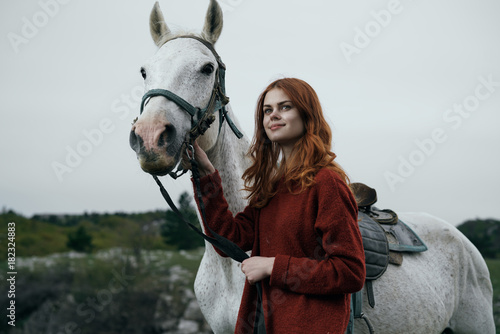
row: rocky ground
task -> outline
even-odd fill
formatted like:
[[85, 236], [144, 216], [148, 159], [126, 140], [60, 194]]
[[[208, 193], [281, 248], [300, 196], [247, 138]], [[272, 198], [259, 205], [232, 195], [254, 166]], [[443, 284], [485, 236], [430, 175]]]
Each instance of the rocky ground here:
[[[112, 249], [91, 255], [76, 253], [55, 254], [48, 257], [17, 259], [16, 306], [16, 327], [4, 325], [0, 331], [15, 334], [62, 333], [101, 334], [114, 333], [188, 334], [195, 333], [212, 333], [201, 313], [192, 289], [196, 269], [202, 254], [201, 250], [190, 252], [155, 251], [135, 253], [120, 249]], [[0, 299], [2, 306], [8, 297], [2, 295]], [[3, 286], [6, 277], [0, 277]]]

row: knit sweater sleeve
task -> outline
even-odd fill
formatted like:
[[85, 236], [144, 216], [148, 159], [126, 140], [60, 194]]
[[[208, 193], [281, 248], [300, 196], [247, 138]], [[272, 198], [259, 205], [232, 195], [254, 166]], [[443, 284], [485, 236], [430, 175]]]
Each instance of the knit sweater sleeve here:
[[324, 173], [318, 173], [315, 186], [316, 190], [315, 197], [317, 208], [317, 216], [314, 226], [318, 236], [321, 240], [320, 251], [316, 251], [312, 258], [299, 258], [286, 255], [276, 255], [270, 281], [271, 285], [298, 293], [320, 295], [351, 293], [358, 291], [363, 287], [366, 274], [362, 241], [357, 222], [357, 205], [351, 192], [347, 185], [330, 171]]
[[[229, 206], [224, 196], [221, 180], [218, 170], [213, 173], [205, 176], [200, 179], [200, 183], [203, 203], [205, 207], [206, 218], [206, 222], [203, 222], [205, 226], [205, 232], [208, 236], [212, 236], [206, 227], [206, 223], [216, 233], [230, 240], [239, 246], [242, 250], [247, 251], [251, 250], [254, 242], [254, 224], [256, 217], [255, 209], [248, 206], [241, 212], [233, 216], [233, 213], [229, 210]], [[228, 256], [215, 247], [213, 248], [222, 256], [226, 257]], [[196, 195], [195, 197], [196, 201], [201, 214], [200, 204]], [[194, 190], [196, 194], [196, 188], [193, 181]]]

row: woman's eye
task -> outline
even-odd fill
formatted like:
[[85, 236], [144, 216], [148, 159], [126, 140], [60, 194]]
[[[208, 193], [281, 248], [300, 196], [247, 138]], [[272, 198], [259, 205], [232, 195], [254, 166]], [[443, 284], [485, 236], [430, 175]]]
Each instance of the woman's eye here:
[[292, 108], [290, 105], [283, 105], [282, 108], [284, 110], [288, 110]]
[[272, 113], [272, 109], [264, 109], [264, 114], [271, 114]]
[[147, 75], [146, 76], [146, 72], [144, 68], [140, 68], [142, 69], [140, 71], [143, 78], [144, 79], [146, 79]]

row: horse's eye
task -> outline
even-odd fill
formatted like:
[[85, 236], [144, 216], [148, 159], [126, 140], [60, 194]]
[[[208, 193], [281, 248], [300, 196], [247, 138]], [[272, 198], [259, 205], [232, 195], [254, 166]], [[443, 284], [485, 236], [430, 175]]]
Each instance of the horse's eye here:
[[209, 63], [205, 65], [202, 69], [202, 73], [207, 74], [205, 75], [209, 75], [214, 71], [214, 67], [213, 64]]
[[144, 68], [141, 68], [140, 71], [143, 78], [144, 79], [146, 79], [147, 75], [146, 76], [146, 72]]

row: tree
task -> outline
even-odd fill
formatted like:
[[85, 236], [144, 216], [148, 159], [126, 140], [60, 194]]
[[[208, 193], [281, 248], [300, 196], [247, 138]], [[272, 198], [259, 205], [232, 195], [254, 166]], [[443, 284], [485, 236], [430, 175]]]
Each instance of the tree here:
[[478, 249], [485, 258], [496, 258], [500, 256], [500, 221], [493, 219], [477, 219], [473, 220], [469, 220], [458, 226], [457, 227]]
[[80, 226], [75, 232], [68, 233], [67, 247], [76, 251], [80, 252], [84, 252], [91, 253], [93, 248], [92, 241], [92, 235], [88, 234], [84, 226]]
[[[185, 250], [197, 248], [203, 246], [204, 242], [202, 238], [188, 227], [171, 209], [166, 212], [166, 221], [161, 228], [161, 234], [165, 243], [175, 247], [178, 249], [185, 249]], [[187, 221], [196, 226], [199, 226], [196, 210], [191, 204], [191, 197], [186, 191], [180, 195], [178, 208]]]

